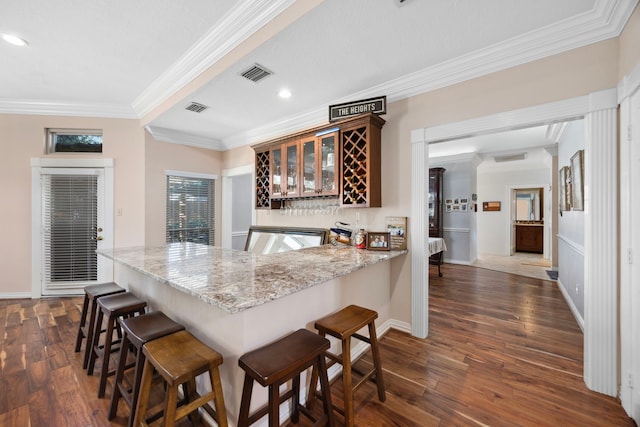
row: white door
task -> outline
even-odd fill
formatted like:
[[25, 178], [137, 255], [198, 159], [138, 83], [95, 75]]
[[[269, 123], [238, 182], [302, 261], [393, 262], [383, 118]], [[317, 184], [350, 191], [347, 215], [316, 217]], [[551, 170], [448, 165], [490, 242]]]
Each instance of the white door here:
[[33, 250], [35, 281], [39, 282], [34, 294], [38, 294], [45, 296], [82, 294], [85, 286], [112, 280], [112, 263], [95, 253], [97, 249], [113, 247], [112, 190], [111, 174], [103, 168], [92, 168], [38, 167], [31, 176], [39, 182], [33, 183], [34, 231], [33, 243], [38, 245]]

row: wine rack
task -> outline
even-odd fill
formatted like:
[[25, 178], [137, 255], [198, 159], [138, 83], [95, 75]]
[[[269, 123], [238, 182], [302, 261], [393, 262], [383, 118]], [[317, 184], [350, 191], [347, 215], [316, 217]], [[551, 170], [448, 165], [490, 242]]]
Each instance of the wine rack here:
[[[374, 114], [369, 113], [280, 138], [253, 146], [255, 153], [256, 181], [256, 209], [279, 209], [284, 199], [299, 199], [317, 197], [339, 197], [340, 207], [381, 207], [381, 130], [385, 120]], [[294, 194], [271, 193], [273, 186], [271, 181], [273, 178], [271, 161], [272, 153], [297, 142], [300, 148], [299, 152], [303, 153], [303, 142], [311, 138], [318, 144], [329, 135], [327, 132], [337, 135], [336, 154], [334, 158], [336, 165], [326, 181], [339, 174], [338, 188], [334, 190], [330, 182], [326, 184], [322, 180], [314, 186], [323, 190], [308, 193], [298, 192]], [[322, 161], [318, 161], [315, 175], [324, 179], [326, 172]], [[303, 162], [297, 159], [297, 167], [304, 172]], [[323, 151], [319, 150], [315, 155], [319, 159], [323, 159]], [[306, 177], [302, 172], [301, 181]], [[330, 164], [328, 158], [325, 163]]]
[[381, 207], [381, 180], [380, 176], [381, 150], [381, 129], [385, 121], [374, 115], [366, 115], [346, 126], [341, 128], [341, 147], [342, 167], [341, 190], [341, 207]]
[[256, 153], [256, 208], [270, 208], [270, 196], [269, 192], [270, 184], [269, 151], [265, 151]]

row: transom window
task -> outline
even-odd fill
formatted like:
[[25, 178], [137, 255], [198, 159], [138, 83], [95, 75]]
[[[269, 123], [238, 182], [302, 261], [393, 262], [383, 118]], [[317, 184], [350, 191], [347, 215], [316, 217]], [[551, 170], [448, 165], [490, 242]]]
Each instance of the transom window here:
[[167, 172], [167, 200], [166, 239], [167, 243], [180, 242], [190, 242], [214, 245], [215, 239], [215, 176], [201, 176], [197, 174], [178, 175], [179, 173]]
[[102, 153], [103, 135], [102, 130], [90, 129], [55, 129], [51, 128], [47, 130], [47, 142], [46, 153], [70, 152], [83, 153]]

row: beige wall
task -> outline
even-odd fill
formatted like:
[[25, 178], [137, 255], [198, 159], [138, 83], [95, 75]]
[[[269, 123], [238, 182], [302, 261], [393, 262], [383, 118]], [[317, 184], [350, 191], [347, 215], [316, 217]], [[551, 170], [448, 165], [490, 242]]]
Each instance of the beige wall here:
[[635, 10], [630, 18], [627, 22], [625, 27], [619, 39], [619, 71], [618, 78], [620, 80], [631, 72], [640, 62], [640, 51], [639, 47], [640, 39], [640, 6], [636, 6]]
[[[146, 159], [146, 169], [145, 173], [146, 181], [145, 201], [147, 214], [145, 224], [145, 244], [149, 246], [166, 243], [166, 170], [217, 175], [216, 186], [215, 190], [217, 195], [221, 194], [221, 181], [220, 177], [222, 160], [222, 152], [171, 143], [155, 141], [150, 134], [145, 133]], [[216, 230], [220, 230], [221, 197], [216, 197], [215, 215], [216, 221]], [[218, 231], [215, 238], [215, 244], [220, 245], [220, 234]]]
[[[143, 131], [136, 120], [0, 114], [0, 147], [2, 151], [0, 158], [0, 193], [4, 198], [0, 212], [0, 270], [0, 294], [31, 293], [31, 174], [30, 159], [34, 157], [44, 157], [45, 128], [77, 128], [104, 129], [104, 145], [101, 157], [114, 159], [114, 200], [116, 209], [122, 209], [123, 215], [115, 217], [114, 244], [120, 246], [140, 245], [144, 243], [144, 157]], [[93, 157], [97, 155], [74, 155], [73, 158], [84, 157]], [[49, 155], [48, 157], [65, 157], [62, 155]]]
[[[591, 92], [614, 87], [618, 84], [618, 39], [613, 39], [551, 57], [389, 104], [387, 113], [384, 117], [387, 122], [382, 131], [382, 195], [383, 207], [374, 209], [345, 209], [336, 216], [309, 216], [295, 217], [283, 216], [276, 212], [260, 210], [257, 215], [257, 223], [269, 225], [316, 226], [329, 227], [337, 220], [354, 223], [358, 211], [363, 225], [370, 230], [383, 230], [385, 216], [411, 216], [411, 154], [410, 133], [415, 129], [456, 122], [468, 119], [585, 95]], [[391, 260], [391, 296], [392, 300], [391, 318], [410, 323], [411, 303], [411, 261], [409, 255]], [[235, 167], [243, 165], [229, 162], [224, 167]], [[410, 229], [407, 234], [412, 238]]]
[[[360, 215], [360, 224], [371, 230], [382, 230], [385, 216], [409, 216], [411, 208], [411, 157], [410, 134], [413, 129], [433, 126], [589, 94], [594, 91], [615, 87], [624, 71], [632, 68], [639, 60], [640, 19], [636, 10], [621, 38], [602, 42], [445, 88], [389, 104], [382, 140], [382, 208], [342, 210], [337, 216], [283, 216], [278, 212], [258, 211], [257, 224], [279, 224], [330, 227], [337, 220], [355, 223], [356, 215]], [[221, 153], [213, 151], [157, 142], [145, 134], [137, 121], [100, 119], [10, 115], [0, 115], [0, 131], [3, 154], [0, 158], [1, 190], [14, 204], [13, 208], [0, 210], [0, 225], [2, 232], [0, 267], [4, 277], [0, 281], [0, 293], [30, 292], [30, 158], [43, 155], [44, 127], [81, 127], [105, 129], [105, 157], [115, 158], [115, 209], [122, 209], [123, 215], [115, 217], [115, 246], [122, 246], [161, 243], [164, 236], [164, 169], [220, 174], [223, 168], [233, 168], [253, 163], [253, 152], [248, 145]], [[391, 260], [392, 296], [391, 318], [410, 323], [411, 266], [410, 257], [406, 256]]]

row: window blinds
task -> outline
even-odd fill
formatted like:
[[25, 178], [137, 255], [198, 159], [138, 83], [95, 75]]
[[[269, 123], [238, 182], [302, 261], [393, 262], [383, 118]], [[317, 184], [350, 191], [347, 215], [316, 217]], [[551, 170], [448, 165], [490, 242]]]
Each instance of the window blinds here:
[[97, 206], [98, 176], [88, 175], [42, 174], [43, 200], [43, 223], [44, 279], [46, 284], [91, 281], [97, 280], [97, 256], [95, 252], [97, 245]]
[[214, 245], [215, 239], [215, 204], [215, 179], [167, 175], [167, 194], [166, 239], [167, 243], [178, 242], [190, 242]]

